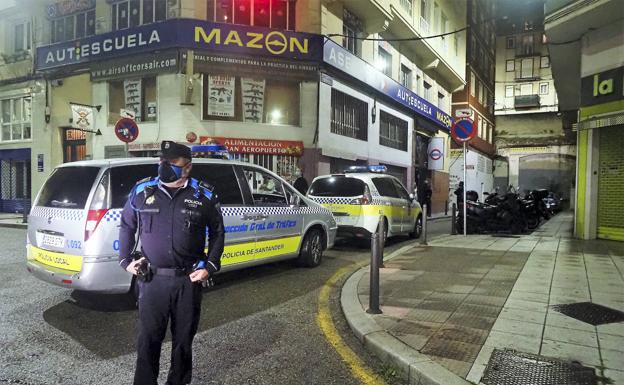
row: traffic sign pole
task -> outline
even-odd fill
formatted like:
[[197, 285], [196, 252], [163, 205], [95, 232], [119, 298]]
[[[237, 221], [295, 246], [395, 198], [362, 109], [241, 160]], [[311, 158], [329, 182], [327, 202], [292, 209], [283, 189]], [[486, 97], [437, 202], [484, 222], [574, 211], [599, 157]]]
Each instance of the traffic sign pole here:
[[467, 166], [467, 155], [466, 142], [463, 142], [463, 152], [464, 164], [463, 177], [464, 181], [463, 196], [463, 230], [464, 236], [467, 236], [467, 204], [466, 200], [467, 180], [467, 170], [466, 172]]

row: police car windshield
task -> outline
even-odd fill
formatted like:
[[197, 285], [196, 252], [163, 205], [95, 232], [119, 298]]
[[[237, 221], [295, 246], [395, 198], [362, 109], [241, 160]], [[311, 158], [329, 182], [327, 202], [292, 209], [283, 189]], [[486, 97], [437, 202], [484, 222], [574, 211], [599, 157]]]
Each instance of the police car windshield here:
[[90, 192], [96, 177], [100, 171], [100, 167], [62, 167], [55, 170], [43, 187], [36, 205], [38, 206], [75, 209], [81, 209], [85, 207]]
[[364, 194], [366, 186], [364, 182], [359, 179], [340, 176], [333, 176], [331, 177], [316, 179], [310, 187], [308, 194], [312, 196], [333, 196], [346, 197], [359, 196]]

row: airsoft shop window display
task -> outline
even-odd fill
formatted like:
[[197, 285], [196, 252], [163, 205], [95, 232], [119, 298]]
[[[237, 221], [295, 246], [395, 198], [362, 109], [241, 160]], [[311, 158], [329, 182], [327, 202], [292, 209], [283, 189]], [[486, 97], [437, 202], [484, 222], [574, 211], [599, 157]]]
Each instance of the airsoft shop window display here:
[[214, 22], [266, 27], [285, 30], [295, 30], [295, 16], [296, 0], [207, 0], [207, 19]]
[[156, 76], [136, 79], [127, 79], [109, 82], [109, 113], [108, 124], [114, 124], [121, 116], [122, 110], [134, 112], [136, 122], [145, 122], [156, 121], [157, 113], [157, 89]]
[[272, 124], [299, 125], [299, 114], [300, 82], [269, 79], [240, 77], [227, 75], [220, 75], [204, 74], [203, 79], [203, 120], [218, 120], [237, 121]]

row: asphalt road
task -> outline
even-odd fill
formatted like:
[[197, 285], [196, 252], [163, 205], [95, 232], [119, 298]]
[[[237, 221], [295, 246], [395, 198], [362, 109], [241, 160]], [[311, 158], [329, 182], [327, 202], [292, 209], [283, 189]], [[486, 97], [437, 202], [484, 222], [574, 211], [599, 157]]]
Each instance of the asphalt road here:
[[[359, 384], [324, 336], [316, 323], [319, 289], [337, 269], [370, 259], [370, 251], [350, 242], [340, 241], [335, 248], [326, 252], [322, 265], [313, 269], [296, 268], [288, 261], [225, 274], [217, 277], [217, 285], [204, 293], [201, 322], [194, 346], [194, 384], [272, 385], [279, 384]], [[129, 296], [106, 296], [81, 293], [47, 284], [32, 277], [25, 269], [25, 230], [0, 229], [0, 299], [0, 384], [61, 384], [68, 385], [105, 384], [110, 385], [131, 383], [135, 358], [136, 311]], [[330, 298], [330, 309], [339, 333], [347, 344], [372, 370], [383, 375], [390, 385], [402, 384], [393, 374], [393, 368], [384, 365], [364, 349], [344, 321], [339, 303], [339, 290], [334, 290]], [[167, 336], [161, 359], [161, 380], [163, 384], [169, 367], [170, 344]], [[430, 237], [447, 232], [450, 226], [448, 219], [431, 222]], [[411, 242], [405, 237], [389, 240], [386, 254]]]

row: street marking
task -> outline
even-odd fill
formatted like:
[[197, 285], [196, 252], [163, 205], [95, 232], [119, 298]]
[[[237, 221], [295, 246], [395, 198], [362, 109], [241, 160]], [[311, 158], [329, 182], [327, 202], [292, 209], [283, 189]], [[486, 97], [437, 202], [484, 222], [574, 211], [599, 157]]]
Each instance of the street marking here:
[[[386, 385], [385, 381], [368, 367], [364, 363], [345, 343], [339, 334], [332, 319], [329, 308], [329, 297], [331, 290], [342, 277], [349, 273], [353, 268], [353, 264], [340, 269], [331, 276], [324, 284], [319, 295], [319, 301], [317, 319], [317, 323], [323, 333], [328, 341], [337, 352], [341, 358], [351, 371], [354, 377], [366, 385]], [[359, 263], [355, 266], [360, 267], [366, 264]]]

